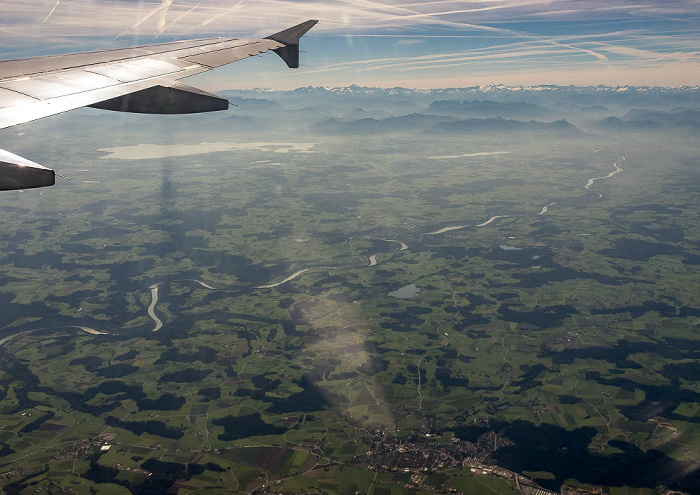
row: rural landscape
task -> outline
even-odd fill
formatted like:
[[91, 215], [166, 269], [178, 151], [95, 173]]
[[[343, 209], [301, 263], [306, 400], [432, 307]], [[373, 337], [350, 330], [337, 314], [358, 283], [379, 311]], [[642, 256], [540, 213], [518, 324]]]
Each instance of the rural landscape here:
[[700, 493], [700, 147], [700, 92], [697, 88], [501, 86], [435, 90], [352, 88], [310, 87], [289, 91], [233, 90], [222, 93], [235, 105], [227, 112], [193, 116], [136, 116], [84, 109], [5, 130], [0, 145], [55, 169], [63, 176], [53, 188], [0, 194], [0, 484], [5, 493], [320, 493], [641, 494]]

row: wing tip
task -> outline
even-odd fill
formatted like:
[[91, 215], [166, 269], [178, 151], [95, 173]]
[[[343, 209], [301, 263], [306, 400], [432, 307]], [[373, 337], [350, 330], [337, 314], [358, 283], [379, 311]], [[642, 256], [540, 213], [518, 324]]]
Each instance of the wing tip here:
[[308, 20], [301, 23], [269, 36], [265, 39], [270, 39], [288, 45], [298, 45], [301, 37], [305, 34], [319, 22], [318, 20]]

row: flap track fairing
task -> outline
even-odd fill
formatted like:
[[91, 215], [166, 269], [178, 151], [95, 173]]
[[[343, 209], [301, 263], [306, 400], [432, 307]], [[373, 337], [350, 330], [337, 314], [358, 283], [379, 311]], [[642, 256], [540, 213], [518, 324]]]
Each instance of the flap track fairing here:
[[0, 149], [0, 190], [17, 190], [51, 186], [55, 184], [55, 171], [19, 156]]
[[90, 105], [91, 107], [106, 110], [134, 113], [151, 114], [188, 114], [227, 110], [229, 106], [228, 100], [196, 88], [179, 84], [169, 86], [159, 85]]

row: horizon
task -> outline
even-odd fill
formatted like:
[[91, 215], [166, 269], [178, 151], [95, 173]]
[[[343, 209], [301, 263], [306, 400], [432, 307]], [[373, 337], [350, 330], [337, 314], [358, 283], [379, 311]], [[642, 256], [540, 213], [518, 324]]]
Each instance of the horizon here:
[[461, 90], [473, 90], [494, 89], [507, 91], [510, 90], [520, 90], [543, 89], [549, 88], [558, 89], [605, 89], [621, 91], [644, 89], [660, 89], [686, 91], [691, 91], [700, 90], [700, 84], [696, 85], [666, 86], [644, 85], [608, 85], [604, 84], [592, 85], [569, 85], [547, 84], [519, 85], [496, 84], [490, 84], [467, 86], [425, 87], [393, 86], [377, 86], [352, 84], [348, 85], [317, 85], [299, 86], [289, 89], [280, 89], [260, 87], [244, 88], [229, 88], [221, 90], [223, 91], [255, 91], [288, 92], [306, 89], [349, 89], [353, 88], [364, 89], [379, 89], [386, 90], [397, 89], [415, 91], [438, 91]]

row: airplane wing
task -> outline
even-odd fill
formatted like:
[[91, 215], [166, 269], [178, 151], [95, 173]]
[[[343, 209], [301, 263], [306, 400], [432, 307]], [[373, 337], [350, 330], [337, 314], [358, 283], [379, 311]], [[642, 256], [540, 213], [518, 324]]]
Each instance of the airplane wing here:
[[[216, 38], [182, 41], [121, 49], [13, 60], [0, 61], [0, 129], [9, 127], [86, 106], [108, 110], [141, 113], [169, 114], [196, 113], [228, 109], [228, 101], [217, 96], [179, 83], [180, 79], [269, 51], [274, 51], [292, 68], [299, 68], [299, 39], [319, 21], [310, 20], [262, 39], [246, 38]], [[55, 171], [0, 149], [0, 190], [22, 189], [49, 186], [55, 183]]]

